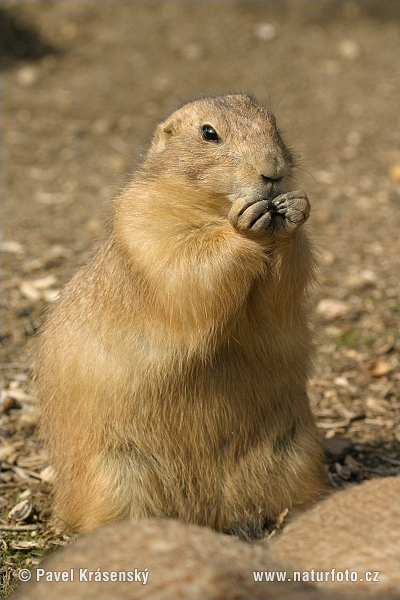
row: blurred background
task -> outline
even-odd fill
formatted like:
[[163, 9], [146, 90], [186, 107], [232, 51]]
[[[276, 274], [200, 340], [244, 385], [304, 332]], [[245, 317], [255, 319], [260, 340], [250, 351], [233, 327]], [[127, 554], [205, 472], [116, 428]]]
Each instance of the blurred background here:
[[[338, 487], [350, 480], [359, 480], [398, 471], [397, 416], [398, 231], [399, 139], [399, 2], [388, 0], [146, 0], [3, 0], [0, 9], [0, 34], [2, 69], [1, 147], [3, 326], [2, 406], [4, 433], [2, 480], [6, 487], [3, 524], [16, 521], [8, 512], [24, 493], [34, 505], [27, 522], [35, 516], [42, 542], [28, 550], [39, 555], [55, 533], [44, 534], [49, 513], [45, 463], [36, 436], [35, 396], [29, 389], [29, 343], [40, 324], [43, 312], [78, 266], [88, 259], [100, 238], [112, 198], [120, 190], [145, 151], [157, 123], [184, 102], [197, 96], [243, 91], [252, 93], [275, 112], [285, 140], [301, 158], [296, 177], [311, 199], [312, 211], [309, 224], [321, 253], [320, 286], [316, 292], [314, 321], [318, 341], [314, 371], [310, 384], [310, 396], [321, 432], [330, 446], [327, 464], [331, 484]], [[26, 560], [35, 560], [13, 535], [7, 543], [10, 551], [5, 564], [6, 580], [12, 576], [15, 554], [22, 551]]]

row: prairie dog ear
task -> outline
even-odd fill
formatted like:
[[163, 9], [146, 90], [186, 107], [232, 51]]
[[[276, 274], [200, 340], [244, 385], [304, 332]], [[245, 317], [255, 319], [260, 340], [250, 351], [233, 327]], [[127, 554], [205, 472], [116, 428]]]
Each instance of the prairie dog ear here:
[[151, 146], [151, 151], [157, 152], [161, 152], [165, 148], [167, 144], [169, 139], [178, 133], [180, 123], [180, 119], [174, 116], [170, 116], [167, 120], [157, 126]]

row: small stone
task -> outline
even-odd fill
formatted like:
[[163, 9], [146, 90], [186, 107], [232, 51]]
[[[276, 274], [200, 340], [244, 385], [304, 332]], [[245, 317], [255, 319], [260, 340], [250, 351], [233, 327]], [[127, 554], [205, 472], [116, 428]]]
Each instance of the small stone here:
[[188, 59], [189, 60], [197, 60], [203, 57], [204, 52], [202, 46], [196, 43], [188, 43], [182, 47], [181, 52], [184, 58]]
[[78, 32], [78, 28], [75, 23], [71, 22], [67, 22], [62, 25], [61, 30], [61, 35], [67, 40], [72, 40], [77, 36]]
[[93, 122], [91, 126], [91, 131], [96, 135], [101, 135], [105, 134], [109, 132], [111, 128], [111, 123], [108, 119], [102, 118], [104, 119], [98, 119]]
[[50, 275], [45, 277], [30, 281], [29, 283], [34, 287], [39, 290], [46, 289], [50, 287], [56, 283], [56, 278], [54, 275]]
[[358, 272], [352, 275], [347, 279], [347, 285], [355, 289], [365, 289], [369, 287], [373, 287], [377, 282], [378, 279], [376, 275], [372, 270], [367, 269], [363, 269]]
[[19, 242], [12, 240], [8, 240], [10, 241], [5, 241], [1, 243], [0, 249], [2, 252], [6, 252], [16, 254], [23, 254], [24, 250], [24, 247]]
[[321, 250], [321, 260], [325, 266], [331, 266], [333, 265], [335, 261], [335, 257], [334, 253], [327, 250], [323, 250], [322, 252]]
[[361, 52], [360, 46], [356, 41], [349, 39], [345, 39], [340, 42], [338, 46], [339, 52], [343, 58], [350, 60], [354, 60], [358, 58]]
[[370, 371], [372, 376], [377, 378], [386, 375], [392, 371], [392, 369], [391, 365], [387, 362], [382, 360], [378, 360], [370, 367]]
[[323, 443], [324, 448], [328, 455], [333, 458], [337, 461], [343, 458], [349, 451], [353, 447], [352, 441], [348, 438], [340, 436], [334, 436], [330, 438], [324, 438]]
[[319, 170], [314, 173], [314, 176], [318, 182], [325, 184], [330, 185], [334, 184], [337, 178], [337, 177], [333, 172], [324, 170]]
[[57, 193], [52, 193], [37, 191], [34, 197], [36, 202], [47, 205], [59, 204], [63, 203], [67, 200], [67, 196], [65, 194]]
[[334, 378], [334, 384], [339, 386], [347, 388], [351, 386], [350, 385], [349, 382], [347, 378], [343, 376], [339, 376], [339, 377]]
[[345, 480], [349, 480], [351, 478], [351, 474], [352, 474], [351, 470], [348, 466], [344, 465], [344, 466], [337, 462], [336, 462], [334, 466], [337, 473], [341, 478]]
[[10, 389], [7, 391], [7, 395], [14, 400], [18, 401], [19, 402], [23, 402], [30, 398], [29, 397], [27, 393], [23, 390], [19, 388], [14, 386], [16, 383], [18, 386], [18, 382], [11, 382], [13, 386], [10, 385]]
[[276, 26], [270, 23], [258, 23], [254, 28], [254, 33], [257, 38], [263, 41], [268, 42], [274, 40], [277, 36], [277, 30]]
[[39, 77], [39, 73], [37, 68], [30, 66], [25, 66], [20, 68], [16, 76], [18, 84], [22, 87], [30, 87], [38, 81]]
[[27, 489], [25, 490], [19, 494], [19, 498], [20, 500], [24, 500], [28, 498], [32, 495], [32, 491], [31, 489]]
[[330, 298], [326, 298], [319, 301], [316, 309], [318, 313], [328, 321], [333, 320], [344, 317], [349, 315], [351, 311], [351, 307], [346, 303], [342, 301]]
[[157, 76], [155, 76], [152, 81], [152, 85], [153, 89], [159, 92], [163, 92], [167, 91], [170, 87], [171, 83], [169, 78], [161, 75]]
[[47, 290], [43, 291], [43, 297], [46, 302], [51, 303], [57, 301], [60, 296], [60, 290]]
[[27, 282], [21, 282], [19, 286], [19, 289], [22, 295], [27, 299], [33, 302], [34, 302], [40, 299], [41, 295], [40, 293], [31, 283]]
[[44, 468], [39, 474], [42, 481], [49, 483], [53, 483], [55, 478], [54, 470], [51, 466], [47, 466], [49, 467]]
[[362, 140], [361, 135], [358, 131], [352, 131], [347, 135], [346, 140], [349, 145], [355, 146], [359, 146]]

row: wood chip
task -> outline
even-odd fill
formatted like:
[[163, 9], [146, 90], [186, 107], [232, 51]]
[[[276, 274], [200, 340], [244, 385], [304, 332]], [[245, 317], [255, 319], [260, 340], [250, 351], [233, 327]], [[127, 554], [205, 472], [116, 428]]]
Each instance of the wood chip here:
[[32, 525], [34, 524], [30, 525], [0, 525], [0, 531], [35, 531], [38, 529], [38, 525]]

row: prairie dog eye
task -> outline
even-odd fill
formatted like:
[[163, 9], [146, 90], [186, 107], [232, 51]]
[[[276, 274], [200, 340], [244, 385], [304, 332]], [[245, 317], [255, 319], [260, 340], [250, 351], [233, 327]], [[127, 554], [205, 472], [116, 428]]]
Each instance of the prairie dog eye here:
[[202, 137], [204, 141], [211, 142], [220, 142], [221, 140], [218, 134], [215, 129], [211, 125], [207, 124], [204, 124], [201, 129], [202, 133]]

